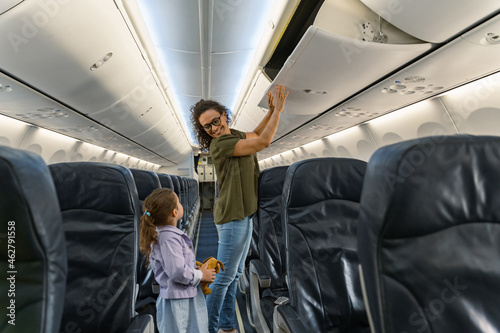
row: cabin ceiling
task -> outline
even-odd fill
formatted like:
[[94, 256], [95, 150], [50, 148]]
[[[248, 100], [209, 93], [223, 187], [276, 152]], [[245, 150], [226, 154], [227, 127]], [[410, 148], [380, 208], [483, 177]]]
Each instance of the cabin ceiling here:
[[[138, 4], [164, 72], [173, 97], [175, 107], [186, 123], [190, 124], [190, 107], [201, 99], [215, 99], [232, 111], [234, 107], [253, 56], [274, 1], [264, 0], [240, 1], [193, 1], [137, 0]], [[191, 142], [196, 143], [194, 135], [189, 127]]]
[[290, 93], [275, 139], [269, 148], [258, 154], [261, 160], [355, 126], [500, 70], [500, 5], [497, 0], [483, 0], [480, 6], [468, 0], [402, 0], [396, 3], [391, 0], [324, 0], [312, 25], [298, 29], [305, 32], [276, 76], [270, 79], [263, 69], [300, 4], [300, 0], [251, 0], [133, 0], [39, 1], [5, 0], [0, 6], [0, 88], [0, 113], [77, 139], [166, 166], [182, 163], [197, 149], [189, 121], [190, 107], [201, 98], [216, 99], [233, 111], [233, 127], [247, 131], [252, 131], [264, 116], [267, 108], [266, 93], [277, 85], [286, 85]]

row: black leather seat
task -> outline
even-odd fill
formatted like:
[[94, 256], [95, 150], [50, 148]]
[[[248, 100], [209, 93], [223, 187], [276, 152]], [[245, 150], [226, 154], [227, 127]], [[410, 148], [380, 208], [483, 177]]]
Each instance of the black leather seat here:
[[[159, 291], [155, 291], [157, 284], [151, 266], [146, 267], [146, 259], [142, 253], [138, 253], [138, 258], [137, 265], [139, 289], [137, 299], [136, 310], [142, 314], [152, 314], [156, 319], [156, 301]], [[142, 213], [142, 206], [145, 199], [150, 194], [156, 189], [162, 187], [158, 176], [155, 172], [141, 169], [129, 169], [132, 173], [137, 190], [140, 208], [140, 212]], [[138, 225], [140, 225], [140, 220]]]
[[179, 181], [180, 185], [180, 190], [181, 196], [179, 197], [184, 209], [184, 215], [182, 219], [182, 224], [181, 228], [186, 229], [188, 225], [190, 216], [190, 209], [187, 178], [186, 177], [178, 176]]
[[174, 188], [174, 191], [180, 199], [181, 196], [181, 192], [180, 187], [179, 176], [175, 175], [170, 175]]
[[43, 160], [37, 155], [24, 151], [0, 146], [0, 219], [2, 226], [0, 237], [2, 245], [1, 258], [2, 279], [0, 281], [0, 288], [2, 292], [2, 314], [0, 320], [0, 331], [5, 332], [27, 332], [54, 333], [59, 331], [63, 308], [67, 273], [66, 247], [61, 215], [57, 198], [51, 175]]
[[159, 177], [160, 183], [162, 188], [168, 188], [173, 190], [173, 183], [171, 178], [170, 175], [162, 173], [157, 173], [158, 179]]
[[500, 332], [500, 312], [498, 307], [500, 294], [500, 141], [500, 137], [442, 136], [407, 141], [381, 148], [374, 153], [368, 165], [361, 202], [359, 242], [359, 252], [367, 299], [372, 319], [372, 332]]
[[[174, 192], [177, 194], [177, 195], [182, 205], [182, 192], [181, 188], [180, 177], [176, 175], [171, 175], [170, 174], [174, 189], [173, 187]], [[178, 223], [177, 227], [180, 229], [182, 229], [184, 222], [184, 218], [183, 218], [179, 220]]]
[[364, 306], [359, 278], [357, 247], [357, 225], [360, 199], [366, 163], [359, 160], [339, 158], [315, 158], [295, 163], [288, 168], [283, 191], [283, 230], [285, 234], [287, 282], [289, 291], [289, 304], [275, 306], [274, 317], [275, 332], [279, 327], [291, 332], [369, 332], [369, 325]]
[[110, 164], [79, 162], [53, 164], [48, 167], [52, 174], [62, 214], [68, 254], [68, 275], [61, 332], [126, 332], [152, 332], [154, 328], [153, 319], [150, 315], [137, 316], [135, 310], [137, 283], [137, 264], [139, 224], [138, 220], [140, 215], [137, 192], [132, 175], [127, 168]]
[[272, 322], [274, 303], [277, 298], [283, 296], [289, 297], [285, 277], [285, 246], [282, 231], [281, 211], [282, 207], [282, 191], [288, 166], [280, 166], [264, 170], [260, 173], [258, 189], [258, 209], [257, 214], [258, 226], [256, 245], [259, 252], [258, 259], [251, 259], [249, 267], [249, 283], [251, 303], [251, 314], [253, 322], [259, 332], [270, 332], [273, 326]]
[[192, 178], [188, 178], [190, 202], [191, 206], [190, 208], [191, 214], [195, 218], [197, 214], [196, 209], [198, 208], [199, 202], [199, 189], [198, 182], [196, 179]]

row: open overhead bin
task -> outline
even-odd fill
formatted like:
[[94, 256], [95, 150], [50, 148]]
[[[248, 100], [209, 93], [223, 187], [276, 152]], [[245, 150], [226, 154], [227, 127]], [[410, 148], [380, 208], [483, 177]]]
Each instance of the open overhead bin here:
[[[500, 71], [500, 41], [488, 37], [493, 35], [500, 35], [500, 14], [494, 17], [408, 66], [385, 78], [354, 97], [349, 99], [289, 134], [282, 141], [293, 141], [296, 147], [338, 132], [390, 112], [398, 110], [426, 99], [436, 97], [445, 92], [457, 87], [490, 75]], [[489, 88], [485, 86], [482, 90], [477, 90], [475, 98], [481, 99], [483, 94], [490, 94]], [[468, 105], [458, 105], [455, 109], [465, 109]], [[274, 154], [285, 150], [275, 149]], [[278, 147], [279, 141], [270, 146]]]
[[400, 29], [413, 36], [422, 40], [434, 43], [441, 43], [446, 41], [453, 37], [490, 18], [500, 11], [500, 2], [497, 0], [484, 0], [480, 1], [462, 0], [420, 0], [416, 1], [412, 0], [360, 0], [367, 6], [386, 20]]
[[310, 26], [278, 74], [269, 88], [261, 98], [259, 106], [267, 107], [267, 92], [275, 89], [277, 84], [286, 86], [290, 93], [287, 99], [286, 108], [275, 138], [279, 138], [293, 130], [302, 123], [315, 117], [359, 92], [409, 63], [431, 49], [433, 45], [414, 38], [382, 21], [379, 24], [379, 16], [358, 1], [325, 1], [316, 18], [314, 25]]

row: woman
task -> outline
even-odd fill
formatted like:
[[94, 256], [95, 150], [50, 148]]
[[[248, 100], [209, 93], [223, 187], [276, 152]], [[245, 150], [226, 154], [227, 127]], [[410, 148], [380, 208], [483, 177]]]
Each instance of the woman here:
[[214, 206], [214, 221], [216, 225], [219, 237], [218, 255], [217, 259], [224, 263], [226, 270], [218, 274], [216, 280], [211, 286], [212, 292], [207, 298], [207, 302], [209, 322], [209, 333], [215, 333], [217, 328], [222, 332], [236, 332], [235, 300], [238, 280], [243, 270], [252, 232], [252, 223], [251, 216], [257, 209], [257, 192], [258, 178], [260, 173], [256, 153], [269, 146], [276, 132], [288, 92], [285, 92], [285, 87], [277, 86], [275, 94], [268, 93], [269, 111], [253, 132], [246, 133], [229, 128], [227, 109], [216, 101], [210, 100], [201, 100], [192, 107], [192, 122], [199, 142], [203, 150], [209, 149], [216, 171], [218, 182], [219, 196]]

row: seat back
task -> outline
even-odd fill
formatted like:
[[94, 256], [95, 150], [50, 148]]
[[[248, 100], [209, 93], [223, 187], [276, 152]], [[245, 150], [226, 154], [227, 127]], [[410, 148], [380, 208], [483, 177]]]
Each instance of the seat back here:
[[41, 158], [33, 153], [0, 146], [0, 218], [1, 224], [0, 237], [2, 245], [1, 258], [2, 279], [0, 281], [0, 288], [2, 292], [2, 315], [0, 319], [0, 328], [2, 332], [35, 332], [46, 333], [59, 332], [59, 328], [63, 309], [67, 270], [66, 248], [61, 216], [57, 197], [50, 172]]
[[173, 190], [173, 183], [171, 178], [170, 175], [161, 173], [157, 173], [157, 175], [158, 177], [162, 188], [168, 188]]
[[[154, 275], [151, 266], [146, 267], [146, 259], [142, 253], [138, 253], [137, 269], [138, 273], [139, 292], [137, 297], [138, 307], [155, 301], [158, 295], [153, 292], [153, 288], [152, 286], [155, 281]], [[138, 194], [141, 214], [142, 214], [142, 205], [147, 196], [153, 192], [156, 188], [161, 188], [161, 184], [159, 178], [155, 172], [141, 169], [129, 169], [132, 173]], [[138, 226], [139, 228], [140, 220], [139, 222]]]
[[138, 229], [139, 209], [137, 192], [132, 175], [126, 167], [109, 164], [82, 162], [53, 164], [49, 166], [54, 182], [62, 214], [68, 254], [68, 273], [61, 332], [125, 332], [135, 316], [136, 276], [136, 266], [138, 250]]
[[500, 265], [500, 137], [477, 137], [461, 136], [431, 137], [403, 142], [381, 148], [374, 153], [368, 165], [361, 202], [359, 242], [359, 252], [366, 293], [373, 324], [373, 332], [495, 332], [500, 330], [500, 317], [498, 308]]
[[150, 194], [156, 189], [162, 187], [160, 180], [158, 176], [155, 172], [147, 170], [137, 169], [129, 169], [132, 173], [137, 190], [140, 204], [142, 209], [142, 204], [146, 197]]
[[370, 332], [363, 301], [359, 279], [357, 248], [357, 224], [361, 191], [366, 163], [359, 160], [339, 158], [315, 158], [294, 163], [287, 171], [283, 192], [283, 208], [282, 219], [285, 236], [287, 279], [289, 290], [290, 303], [306, 327], [312, 332]]
[[181, 198], [181, 191], [179, 179], [179, 176], [175, 175], [170, 175], [173, 185], [173, 189], [175, 193], [176, 193], [179, 198]]
[[285, 245], [282, 231], [281, 212], [282, 190], [288, 166], [281, 166], [270, 168], [262, 171], [259, 176], [258, 199], [258, 209], [257, 213], [258, 217], [258, 238], [257, 245], [259, 253], [259, 258], [267, 269], [271, 279], [270, 289], [281, 289], [286, 288], [286, 284], [285, 277], [286, 273], [285, 266]]

